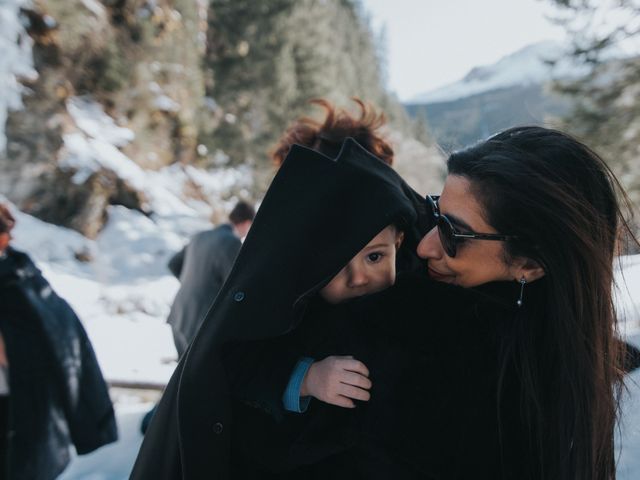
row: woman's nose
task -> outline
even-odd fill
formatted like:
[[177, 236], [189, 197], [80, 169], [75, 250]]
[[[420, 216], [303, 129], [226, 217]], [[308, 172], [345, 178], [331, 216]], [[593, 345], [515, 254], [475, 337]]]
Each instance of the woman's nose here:
[[434, 227], [425, 235], [419, 243], [417, 249], [417, 253], [420, 258], [427, 259], [437, 259], [443, 256], [443, 249], [438, 234], [437, 227]]

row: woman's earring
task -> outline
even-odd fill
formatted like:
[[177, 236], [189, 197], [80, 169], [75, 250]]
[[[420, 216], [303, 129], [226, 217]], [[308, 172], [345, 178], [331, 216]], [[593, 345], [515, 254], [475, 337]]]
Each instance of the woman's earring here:
[[521, 307], [523, 304], [523, 295], [524, 287], [527, 282], [526, 283], [526, 278], [523, 276], [520, 280], [520, 284], [521, 286], [519, 299], [516, 301], [518, 307]]

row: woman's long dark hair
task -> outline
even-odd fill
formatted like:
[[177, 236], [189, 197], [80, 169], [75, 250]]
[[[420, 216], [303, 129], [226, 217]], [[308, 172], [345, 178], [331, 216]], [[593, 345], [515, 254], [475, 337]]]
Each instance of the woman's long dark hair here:
[[517, 240], [507, 242], [505, 248], [506, 261], [520, 256], [535, 261], [545, 269], [543, 318], [532, 318], [526, 306], [520, 309], [513, 322], [502, 353], [503, 374], [509, 368], [515, 369], [520, 379], [521, 415], [531, 434], [529, 441], [536, 475], [545, 479], [611, 480], [615, 478], [614, 434], [622, 385], [621, 354], [615, 336], [617, 325], [612, 293], [613, 281], [613, 262], [620, 230], [629, 230], [616, 197], [617, 192], [626, 200], [618, 182], [601, 158], [582, 143], [561, 132], [539, 127], [516, 127], [503, 132], [478, 145], [454, 154], [448, 160], [449, 174], [463, 176], [470, 180], [474, 192], [485, 208], [487, 222], [498, 231], [517, 236]]

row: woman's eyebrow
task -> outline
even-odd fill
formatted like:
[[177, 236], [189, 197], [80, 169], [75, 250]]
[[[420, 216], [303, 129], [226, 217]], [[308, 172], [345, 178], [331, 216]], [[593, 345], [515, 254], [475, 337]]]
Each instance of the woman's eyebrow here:
[[456, 216], [451, 214], [443, 214], [450, 220], [453, 225], [462, 229], [469, 231], [473, 231], [472, 227], [463, 220]]

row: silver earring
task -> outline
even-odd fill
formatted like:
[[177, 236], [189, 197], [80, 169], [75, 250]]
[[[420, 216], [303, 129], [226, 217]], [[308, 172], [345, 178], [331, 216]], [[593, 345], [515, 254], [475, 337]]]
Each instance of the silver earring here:
[[527, 282], [525, 277], [523, 276], [519, 281], [521, 286], [520, 290], [520, 294], [519, 298], [516, 303], [517, 303], [517, 306], [520, 307], [523, 305], [523, 297], [524, 287]]

